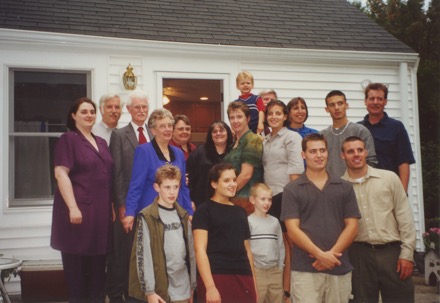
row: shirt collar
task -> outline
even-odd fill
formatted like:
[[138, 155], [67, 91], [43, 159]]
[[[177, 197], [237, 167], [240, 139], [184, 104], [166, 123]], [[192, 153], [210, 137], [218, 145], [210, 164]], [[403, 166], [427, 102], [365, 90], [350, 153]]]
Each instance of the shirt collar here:
[[[328, 179], [327, 183], [331, 183], [338, 184], [342, 183], [342, 179], [334, 176], [328, 173], [328, 171], [327, 170]], [[305, 172], [300, 175], [300, 176], [297, 180], [299, 181], [296, 181], [300, 184], [305, 184], [312, 183], [308, 178], [306, 174], [306, 172]]]
[[[372, 166], [367, 165], [367, 172], [365, 176], [365, 180], [367, 180], [369, 178], [378, 178], [380, 177], [375, 168], [371, 167]], [[350, 177], [347, 170], [346, 170], [344, 174], [341, 178], [348, 181], [352, 183], [358, 183], [356, 180]]]
[[156, 141], [154, 137], [151, 141], [151, 142], [153, 145], [153, 147], [159, 159], [166, 162], [167, 163], [171, 163], [175, 161], [175, 155], [173, 149], [168, 144], [168, 148], [170, 155], [170, 162], [166, 159]]
[[382, 118], [379, 122], [374, 124], [370, 123], [369, 118], [369, 114], [367, 114], [364, 118], [364, 123], [368, 125], [375, 125], [382, 124], [386, 122], [386, 119], [387, 121], [389, 117], [386, 112], [383, 112], [384, 116]]

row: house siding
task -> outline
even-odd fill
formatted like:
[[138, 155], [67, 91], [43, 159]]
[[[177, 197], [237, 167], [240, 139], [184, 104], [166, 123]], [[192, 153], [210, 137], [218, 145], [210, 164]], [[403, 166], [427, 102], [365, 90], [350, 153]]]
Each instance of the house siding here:
[[[25, 260], [54, 259], [60, 258], [59, 253], [49, 247], [51, 216], [51, 207], [47, 206], [27, 208], [10, 207], [9, 180], [8, 176], [9, 162], [8, 148], [10, 119], [8, 69], [14, 67], [58, 69], [91, 70], [91, 96], [96, 103], [102, 94], [109, 92], [119, 93], [125, 101], [129, 92], [124, 90], [121, 79], [129, 62], [134, 68], [134, 72], [138, 77], [138, 88], [145, 90], [150, 96], [150, 111], [161, 106], [162, 88], [161, 82], [164, 75], [222, 79], [224, 86], [224, 104], [235, 99], [239, 93], [235, 87], [235, 78], [238, 71], [249, 70], [255, 77], [254, 94], [265, 88], [274, 88], [282, 101], [287, 102], [294, 97], [300, 96], [305, 98], [309, 107], [309, 119], [306, 125], [320, 130], [331, 124], [331, 119], [325, 111], [325, 96], [330, 90], [339, 89], [346, 93], [350, 108], [348, 115], [352, 122], [360, 121], [366, 113], [360, 81], [367, 79], [388, 84], [390, 89], [387, 110], [390, 116], [403, 121], [408, 131], [417, 163], [411, 166], [410, 199], [417, 228], [417, 250], [423, 250], [421, 234], [424, 229], [423, 196], [421, 184], [421, 166], [416, 89], [417, 55], [337, 51], [291, 50], [278, 49], [198, 45], [93, 37], [59, 34], [46, 34], [0, 29], [0, 89], [2, 101], [0, 105], [1, 124], [0, 135], [0, 147], [3, 151], [0, 163], [0, 168], [3, 173], [0, 178], [0, 253]], [[6, 285], [11, 293], [21, 291], [17, 278]], [[119, 125], [124, 126], [131, 119], [125, 108]], [[409, 99], [403, 105], [400, 99], [403, 93]], [[222, 118], [226, 120], [226, 106], [222, 106]], [[406, 68], [402, 73], [402, 62]]]

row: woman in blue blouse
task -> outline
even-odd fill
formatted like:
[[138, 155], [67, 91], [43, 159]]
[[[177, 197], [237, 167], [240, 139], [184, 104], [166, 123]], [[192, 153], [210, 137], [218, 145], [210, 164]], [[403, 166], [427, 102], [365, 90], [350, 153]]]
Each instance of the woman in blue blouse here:
[[148, 126], [155, 138], [148, 143], [139, 145], [135, 150], [132, 174], [126, 200], [126, 211], [124, 221], [124, 227], [126, 231], [132, 230], [134, 219], [139, 212], [141, 210], [152, 203], [157, 194], [153, 187], [156, 170], [160, 167], [167, 164], [172, 164], [178, 167], [182, 173], [181, 187], [177, 201], [191, 216], [193, 213], [189, 192], [186, 182], [186, 163], [183, 152], [178, 148], [169, 144], [173, 133], [174, 120], [171, 112], [166, 109], [162, 108], [153, 111], [150, 116], [148, 122]]

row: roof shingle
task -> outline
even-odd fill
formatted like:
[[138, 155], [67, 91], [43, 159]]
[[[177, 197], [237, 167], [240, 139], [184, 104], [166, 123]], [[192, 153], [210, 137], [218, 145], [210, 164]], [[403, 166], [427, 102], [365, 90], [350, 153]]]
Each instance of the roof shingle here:
[[166, 41], [244, 46], [308, 49], [324, 49], [387, 52], [414, 53], [412, 49], [388, 33], [346, 0], [256, 0], [250, 1], [228, 0], [71, 0], [1, 0], [0, 5], [0, 28], [17, 29], [100, 36]]

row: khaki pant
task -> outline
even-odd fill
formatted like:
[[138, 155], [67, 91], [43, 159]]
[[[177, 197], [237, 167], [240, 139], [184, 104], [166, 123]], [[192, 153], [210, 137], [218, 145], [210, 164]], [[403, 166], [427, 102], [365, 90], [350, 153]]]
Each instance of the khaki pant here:
[[315, 273], [292, 271], [291, 278], [291, 292], [295, 303], [325, 303], [329, 302], [334, 303], [346, 303], [349, 301], [351, 293], [351, 272], [341, 276], [325, 274], [326, 273]]
[[277, 267], [265, 269], [255, 268], [256, 285], [258, 296], [258, 303], [270, 302], [271, 303], [281, 303], [283, 298], [284, 293], [283, 286], [283, 270]]

